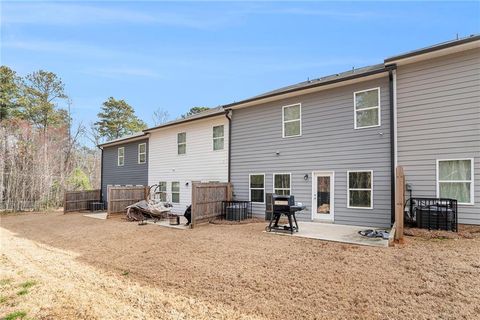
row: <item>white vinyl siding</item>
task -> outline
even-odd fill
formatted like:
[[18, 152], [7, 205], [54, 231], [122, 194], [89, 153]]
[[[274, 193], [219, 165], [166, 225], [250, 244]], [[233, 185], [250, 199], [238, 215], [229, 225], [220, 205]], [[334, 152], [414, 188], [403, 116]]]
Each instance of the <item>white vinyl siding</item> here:
[[365, 209], [373, 209], [373, 171], [369, 170], [364, 170], [360, 171], [347, 171], [348, 200], [348, 208]]
[[273, 174], [273, 184], [274, 182], [273, 188], [273, 192], [278, 195], [290, 195], [291, 193], [291, 174], [289, 173], [282, 173], [280, 174]]
[[141, 164], [146, 163], [146, 151], [147, 153], [146, 143], [142, 143], [138, 145], [138, 164]]
[[381, 122], [380, 101], [380, 87], [371, 89], [354, 92], [354, 128], [357, 129], [375, 127], [380, 126]]
[[473, 178], [474, 176], [473, 159], [450, 159], [448, 160], [437, 160], [437, 175], [436, 179], [437, 183], [437, 198], [443, 198], [456, 199], [459, 204], [468, 205], [474, 205], [474, 184]]
[[187, 148], [186, 141], [186, 132], [182, 132], [177, 134], [177, 154], [179, 155], [186, 154], [186, 146]]
[[301, 115], [301, 105], [299, 102], [298, 104], [288, 105], [282, 107], [282, 134], [283, 138], [301, 136], [302, 132]]
[[220, 126], [214, 126], [213, 129], [213, 150], [215, 151], [224, 149], [224, 126], [222, 125], [218, 125]]
[[125, 148], [123, 147], [119, 147], [117, 150], [117, 165], [120, 166], [124, 166], [125, 156]]
[[167, 182], [163, 181], [162, 181], [158, 183], [158, 187], [159, 199], [160, 201], [165, 202], [167, 201]]
[[[168, 182], [168, 201], [172, 200], [170, 196], [172, 181], [180, 182], [180, 203], [173, 203], [172, 212], [179, 214], [184, 213], [187, 206], [191, 204], [192, 186], [194, 181], [202, 182], [217, 181], [228, 182], [228, 120], [224, 114], [160, 129], [150, 132], [149, 141], [147, 149], [148, 155], [148, 184], [152, 185], [162, 181]], [[212, 127], [224, 125], [224, 150], [213, 151], [212, 140]], [[188, 149], [186, 154], [178, 156], [177, 136], [178, 132], [187, 132]], [[248, 177], [248, 172], [245, 179], [245, 187], [247, 187]]]
[[171, 198], [173, 203], [179, 203], [180, 201], [180, 183], [177, 181], [173, 181], [171, 184]]
[[249, 200], [253, 203], [261, 203], [261, 204], [265, 203], [265, 175], [263, 174], [250, 174], [249, 177]]

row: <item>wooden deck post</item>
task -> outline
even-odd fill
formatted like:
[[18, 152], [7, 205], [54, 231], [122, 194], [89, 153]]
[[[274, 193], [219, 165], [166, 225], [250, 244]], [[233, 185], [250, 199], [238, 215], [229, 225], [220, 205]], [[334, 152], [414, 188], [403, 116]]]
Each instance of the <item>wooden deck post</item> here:
[[402, 167], [396, 167], [396, 177], [395, 212], [395, 240], [400, 243], [403, 242], [404, 226], [404, 214], [405, 192], [405, 180], [404, 171]]

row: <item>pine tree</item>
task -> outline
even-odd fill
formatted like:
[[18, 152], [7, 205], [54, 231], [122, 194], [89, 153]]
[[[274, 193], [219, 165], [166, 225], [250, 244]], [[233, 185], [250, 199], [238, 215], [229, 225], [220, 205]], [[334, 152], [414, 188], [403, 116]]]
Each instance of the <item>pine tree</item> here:
[[0, 66], [0, 122], [15, 116], [19, 106], [20, 94], [20, 79], [17, 75], [15, 71], [6, 66]]
[[104, 102], [101, 108], [101, 112], [97, 115], [99, 119], [95, 124], [101, 137], [105, 138], [109, 140], [119, 138], [125, 135], [134, 133], [142, 130], [146, 128], [146, 124], [136, 116], [133, 108], [123, 100], [117, 100], [111, 97], [106, 101]]

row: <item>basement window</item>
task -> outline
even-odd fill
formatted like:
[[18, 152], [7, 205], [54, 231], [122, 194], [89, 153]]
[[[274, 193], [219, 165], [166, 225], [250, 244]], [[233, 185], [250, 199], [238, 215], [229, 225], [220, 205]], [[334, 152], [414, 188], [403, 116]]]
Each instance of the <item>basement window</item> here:
[[348, 198], [348, 208], [367, 209], [373, 209], [373, 171], [369, 170], [365, 171], [348, 171], [347, 174]]
[[474, 205], [473, 186], [473, 176], [474, 178], [473, 159], [455, 159], [453, 160], [437, 160], [437, 197], [441, 198], [456, 199], [459, 204], [470, 205]]
[[183, 133], [178, 133], [177, 136], [178, 155], [186, 154], [186, 132], [181, 132]]
[[172, 202], [175, 203], [180, 203], [180, 183], [178, 182], [172, 182], [171, 186], [172, 196]]
[[380, 107], [380, 88], [375, 88], [366, 90], [354, 92], [354, 128], [357, 129], [375, 127], [380, 126], [381, 122]]
[[117, 165], [120, 166], [124, 166], [125, 150], [125, 148], [123, 147], [119, 147], [117, 150]]

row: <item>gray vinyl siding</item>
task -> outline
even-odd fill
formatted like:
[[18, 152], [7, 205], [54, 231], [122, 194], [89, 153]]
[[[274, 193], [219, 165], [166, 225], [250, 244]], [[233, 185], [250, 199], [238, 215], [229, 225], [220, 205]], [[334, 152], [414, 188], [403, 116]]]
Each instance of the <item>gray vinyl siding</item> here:
[[459, 205], [459, 223], [472, 224], [480, 224], [480, 49], [474, 49], [408, 65], [398, 67], [397, 74], [397, 100], [398, 164], [404, 167], [406, 178], [406, 182], [412, 184], [414, 196], [425, 197], [436, 197], [436, 159], [474, 158], [474, 206]]
[[[312, 171], [334, 171], [334, 222], [342, 224], [380, 226], [389, 226], [391, 217], [390, 168], [389, 87], [388, 76], [381, 78], [283, 100], [235, 110], [233, 111], [231, 157], [231, 179], [236, 200], [249, 200], [249, 173], [265, 173], [265, 193], [273, 192], [273, 173], [291, 173], [291, 191], [296, 201], [304, 203], [308, 209], [298, 216], [305, 220], [310, 220], [312, 215]], [[354, 92], [379, 87], [381, 95], [381, 127], [354, 129]], [[359, 209], [347, 208], [347, 170], [373, 170], [373, 209]], [[295, 103], [302, 103], [302, 137], [282, 138], [282, 106]], [[265, 204], [253, 204], [255, 215], [264, 215]], [[309, 177], [307, 182], [303, 179], [306, 173]], [[277, 157], [276, 151], [281, 152]]]
[[[148, 159], [149, 150], [148, 139], [145, 139], [103, 148], [103, 160], [102, 175], [103, 173], [102, 188], [103, 200], [107, 202], [107, 185], [148, 185]], [[138, 145], [142, 143], [146, 143], [147, 149], [147, 158], [145, 163], [141, 164], [138, 163]], [[124, 166], [118, 166], [117, 157], [118, 148], [124, 147], [125, 151]]]

